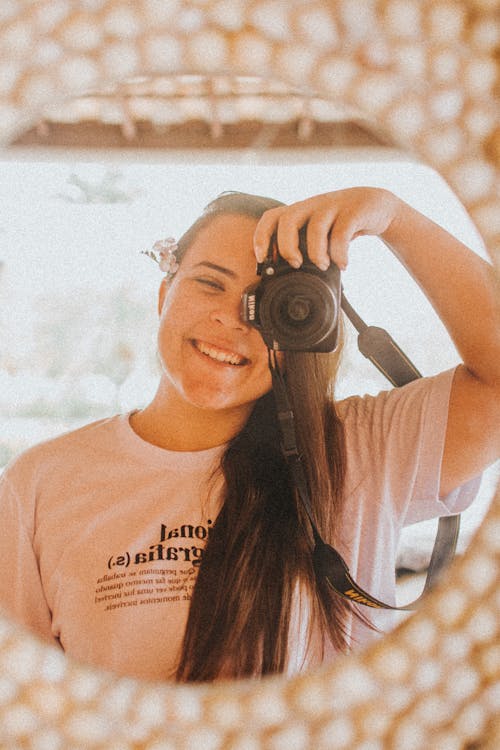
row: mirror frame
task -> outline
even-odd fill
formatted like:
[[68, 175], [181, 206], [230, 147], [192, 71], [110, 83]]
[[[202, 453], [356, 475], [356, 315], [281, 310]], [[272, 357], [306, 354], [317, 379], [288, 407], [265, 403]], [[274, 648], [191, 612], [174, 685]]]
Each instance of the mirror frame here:
[[[453, 187], [478, 226], [497, 265], [500, 254], [500, 129], [497, 124], [499, 71], [496, 50], [500, 36], [500, 21], [495, 0], [338, 0], [296, 0], [292, 3], [270, 0], [204, 0], [185, 2], [102, 0], [8, 0], [0, 10], [0, 143], [7, 148], [13, 137], [38, 119], [44, 105], [104, 84], [135, 76], [187, 72], [261, 75], [299, 85], [362, 110], [406, 148], [437, 168]], [[4, 619], [0, 621], [0, 740], [10, 747], [150, 748], [155, 750], [231, 748], [235, 750], [292, 750], [337, 748], [415, 750], [428, 746], [444, 749], [497, 747], [500, 742], [500, 647], [498, 642], [500, 549], [500, 495], [498, 491], [492, 507], [465, 555], [456, 560], [446, 581], [428, 596], [421, 610], [393, 632], [363, 652], [338, 659], [333, 665], [289, 679], [277, 677], [198, 686], [154, 684], [114, 676], [77, 663]]]

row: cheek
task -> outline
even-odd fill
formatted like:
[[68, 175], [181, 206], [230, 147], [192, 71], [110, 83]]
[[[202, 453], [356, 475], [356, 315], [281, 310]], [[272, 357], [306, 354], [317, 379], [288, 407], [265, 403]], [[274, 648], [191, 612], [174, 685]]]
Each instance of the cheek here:
[[257, 380], [258, 383], [259, 397], [269, 392], [272, 388], [272, 378], [270, 370], [268, 364], [267, 351], [264, 347], [264, 352], [258, 369]]
[[174, 339], [176, 335], [181, 335], [182, 330], [189, 322], [189, 314], [192, 309], [187, 301], [182, 299], [175, 289], [171, 288], [164, 299], [160, 314], [158, 329], [158, 334], [160, 338], [165, 337]]
[[166, 315], [163, 313], [160, 319], [158, 327], [156, 340], [158, 353], [162, 362], [173, 362], [180, 345], [180, 341], [178, 334], [180, 335], [180, 320], [174, 315], [170, 314]]

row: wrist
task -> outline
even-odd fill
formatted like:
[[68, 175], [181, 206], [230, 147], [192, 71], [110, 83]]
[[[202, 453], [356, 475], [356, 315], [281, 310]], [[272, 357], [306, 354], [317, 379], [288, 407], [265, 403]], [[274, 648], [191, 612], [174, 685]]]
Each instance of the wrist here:
[[411, 226], [413, 209], [406, 203], [396, 195], [388, 191], [390, 203], [389, 213], [391, 217], [386, 229], [380, 236], [385, 243], [392, 247], [397, 247], [398, 241], [403, 239]]

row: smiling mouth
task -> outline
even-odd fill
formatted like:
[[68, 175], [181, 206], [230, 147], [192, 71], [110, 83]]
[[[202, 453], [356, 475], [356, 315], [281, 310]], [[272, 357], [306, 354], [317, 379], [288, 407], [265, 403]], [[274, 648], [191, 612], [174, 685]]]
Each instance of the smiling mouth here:
[[197, 340], [193, 340], [192, 343], [196, 350], [211, 359], [224, 364], [229, 364], [235, 366], [242, 366], [250, 362], [247, 358], [232, 352], [224, 351]]

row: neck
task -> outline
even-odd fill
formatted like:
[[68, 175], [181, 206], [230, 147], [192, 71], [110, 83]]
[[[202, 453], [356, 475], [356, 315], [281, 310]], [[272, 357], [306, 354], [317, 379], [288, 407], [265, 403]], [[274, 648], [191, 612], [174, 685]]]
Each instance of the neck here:
[[132, 414], [130, 422], [133, 429], [143, 440], [161, 448], [174, 451], [196, 451], [205, 450], [228, 442], [241, 431], [249, 417], [252, 409], [252, 404], [240, 408], [214, 411], [197, 407], [166, 395], [160, 386], [153, 400], [143, 409]]

